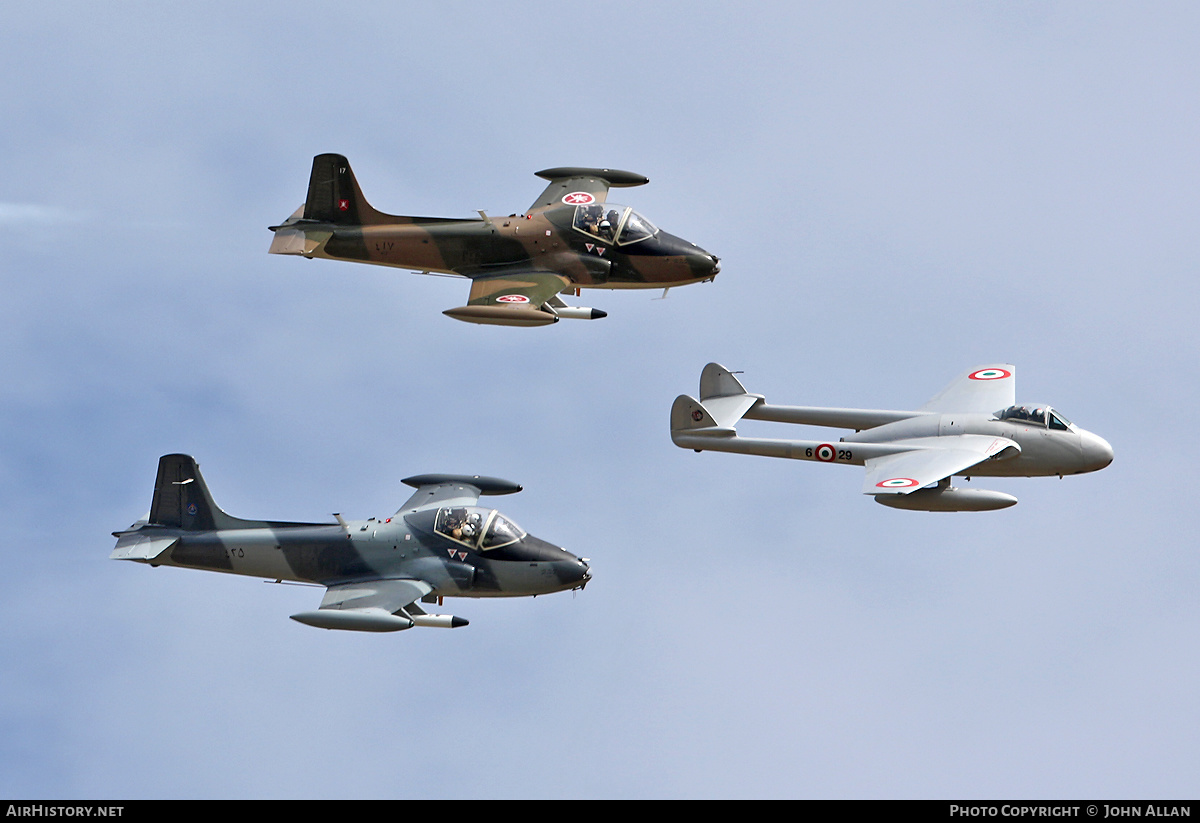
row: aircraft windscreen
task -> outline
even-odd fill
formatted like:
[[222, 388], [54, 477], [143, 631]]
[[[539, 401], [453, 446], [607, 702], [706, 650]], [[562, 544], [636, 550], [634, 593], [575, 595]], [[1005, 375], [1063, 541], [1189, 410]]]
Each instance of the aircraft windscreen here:
[[1032, 405], [1015, 405], [998, 412], [994, 415], [1000, 420], [1044, 426], [1058, 430], [1069, 430], [1071, 423], [1066, 418], [1046, 406]]
[[628, 244], [644, 240], [654, 235], [658, 230], [650, 221], [628, 207], [610, 203], [577, 206], [572, 227], [601, 241], [620, 244]]
[[480, 548], [485, 551], [507, 545], [515, 542], [525, 537], [525, 532], [513, 522], [496, 512], [488, 526]]
[[640, 241], [652, 236], [657, 232], [657, 228], [645, 218], [637, 212], [631, 210], [618, 238], [618, 244], [626, 244]]

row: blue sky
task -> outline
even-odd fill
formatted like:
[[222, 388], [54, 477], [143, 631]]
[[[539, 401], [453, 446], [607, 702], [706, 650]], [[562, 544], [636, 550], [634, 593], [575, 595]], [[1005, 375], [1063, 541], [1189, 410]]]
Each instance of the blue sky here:
[[[0, 39], [0, 145], [10, 162], [0, 186], [0, 511], [10, 586], [0, 605], [0, 795], [15, 797], [1177, 797], [1196, 795], [1200, 619], [1194, 490], [1198, 450], [1186, 427], [1197, 402], [1198, 11], [1184, 3], [640, 4], [353, 4], [344, 9], [300, 2], [257, 7], [55, 4], [8, 9]], [[195, 454], [218, 502], [234, 515], [278, 519], [389, 516], [408, 495], [398, 478], [431, 471], [501, 475], [526, 486], [501, 508], [529, 531], [592, 559], [596, 578], [583, 594], [505, 601], [452, 601], [470, 628], [375, 636], [315, 631], [286, 618], [318, 603], [317, 591], [213, 574], [109, 562], [110, 535], [147, 511], [158, 455]], [[529, 330], [467, 326], [439, 313], [465, 301], [465, 284], [376, 267], [268, 256], [269, 231], [302, 201], [313, 154], [347, 154], [372, 205], [393, 213], [454, 216], [521, 211], [543, 188], [533, 171], [568, 164], [632, 169], [653, 181], [616, 198], [723, 258], [715, 283], [657, 292], [584, 292], [609, 318]], [[859, 470], [676, 449], [668, 439], [668, 409], [711, 359], [742, 371], [747, 388], [780, 403], [895, 408], [916, 407], [968, 366], [1015, 362], [1019, 399], [1050, 403], [1113, 444], [1117, 459], [1105, 472], [1074, 478], [987, 481], [1021, 501], [1002, 513], [941, 515], [888, 510], [860, 494]]]

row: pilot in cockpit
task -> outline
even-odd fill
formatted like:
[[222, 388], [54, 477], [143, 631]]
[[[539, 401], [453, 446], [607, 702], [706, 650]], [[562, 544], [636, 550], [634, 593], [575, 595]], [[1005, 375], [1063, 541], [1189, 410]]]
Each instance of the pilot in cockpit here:
[[598, 204], [585, 207], [580, 210], [580, 216], [578, 220], [578, 227], [598, 237], [600, 233], [600, 227], [603, 215], [603, 207]]
[[462, 508], [443, 510], [444, 518], [436, 528], [444, 534], [458, 541], [469, 544], [475, 542], [482, 526], [480, 514]]
[[480, 531], [480, 515], [476, 512], [470, 512], [464, 519], [455, 537], [460, 540], [467, 543], [474, 543]]

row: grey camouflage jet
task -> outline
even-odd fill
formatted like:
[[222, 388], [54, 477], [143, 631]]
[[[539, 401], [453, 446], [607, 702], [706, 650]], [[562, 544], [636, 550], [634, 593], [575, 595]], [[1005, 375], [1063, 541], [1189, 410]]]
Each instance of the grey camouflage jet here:
[[535, 173], [551, 182], [526, 212], [497, 218], [480, 211], [481, 220], [388, 215], [374, 209], [365, 200], [345, 156], [324, 153], [314, 157], [306, 201], [285, 223], [269, 227], [275, 234], [268, 252], [375, 264], [469, 278], [471, 286], [467, 305], [443, 312], [453, 318], [472, 323], [537, 327], [566, 319], [596, 319], [607, 315], [602, 310], [568, 305], [558, 296], [590, 288], [611, 289], [662, 288], [712, 280], [720, 269], [719, 259], [692, 243], [662, 231], [632, 208], [605, 202], [610, 188], [647, 184], [648, 178], [627, 171], [576, 167], [554, 168]]
[[383, 520], [348, 521], [335, 514], [337, 522], [325, 524], [247, 520], [232, 517], [216, 506], [192, 456], [176, 454], [161, 456], [150, 513], [124, 531], [112, 533], [119, 539], [110, 557], [148, 564], [185, 567], [326, 586], [320, 608], [292, 615], [292, 619], [318, 628], [381, 632], [400, 631], [414, 626], [452, 628], [467, 625], [466, 619], [451, 615], [426, 613], [417, 602], [442, 604], [444, 597], [505, 597], [530, 596], [583, 588], [591, 578], [588, 561], [526, 533], [498, 511], [477, 505], [481, 495], [503, 495], [521, 491], [521, 486], [500, 478], [430, 474], [402, 480], [418, 490], [393, 516]]
[[[969, 369], [917, 411], [780, 406], [767, 404], [762, 395], [748, 394], [736, 376], [719, 364], [710, 363], [702, 370], [699, 401], [683, 394], [675, 400], [671, 412], [671, 434], [675, 445], [697, 451], [721, 451], [864, 466], [867, 471], [862, 493], [873, 495], [879, 503], [895, 508], [929, 511], [984, 511], [1014, 506], [1018, 499], [1002, 492], [951, 487], [951, 477], [1007, 477], [1062, 476], [1100, 470], [1113, 460], [1112, 447], [1102, 438], [1069, 422], [1061, 413], [1045, 405], [1015, 404], [1015, 367], [1007, 363]], [[852, 429], [856, 432], [832, 441], [790, 441], [739, 437], [734, 427], [741, 418]]]

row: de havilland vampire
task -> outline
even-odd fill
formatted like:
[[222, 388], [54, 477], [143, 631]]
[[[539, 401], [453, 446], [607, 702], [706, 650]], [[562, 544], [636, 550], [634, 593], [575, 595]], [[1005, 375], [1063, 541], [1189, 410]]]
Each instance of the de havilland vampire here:
[[718, 258], [689, 242], [661, 230], [632, 208], [605, 202], [609, 188], [638, 186], [649, 182], [644, 176], [621, 170], [567, 167], [536, 172], [550, 183], [526, 213], [493, 218], [480, 210], [481, 220], [390, 215], [375, 210], [365, 200], [345, 156], [324, 153], [314, 157], [306, 201], [284, 224], [269, 227], [275, 234], [268, 252], [366, 263], [461, 276], [471, 280], [468, 304], [443, 312], [453, 318], [473, 323], [540, 327], [566, 318], [594, 319], [606, 316], [602, 310], [566, 305], [558, 294], [579, 293], [580, 289], [666, 288], [713, 279], [720, 269]]
[[[863, 493], [873, 495], [878, 502], [894, 508], [929, 511], [975, 511], [1001, 509], [1016, 504], [1017, 498], [1002, 492], [951, 487], [950, 478], [1062, 476], [1100, 470], [1113, 460], [1112, 447], [1102, 438], [1071, 423], [1060, 412], [1047, 406], [1015, 403], [1015, 367], [1009, 364], [986, 365], [964, 373], [917, 411], [909, 411], [783, 406], [767, 404], [762, 395], [748, 394], [738, 379], [724, 367], [712, 362], [702, 370], [699, 401], [683, 394], [676, 399], [671, 410], [671, 434], [675, 445], [697, 451], [722, 451], [865, 466]], [[739, 437], [734, 427], [741, 418], [856, 430], [834, 442], [778, 440]]]
[[321, 585], [327, 588], [319, 609], [292, 615], [292, 619], [318, 628], [381, 632], [400, 631], [414, 626], [456, 628], [468, 622], [454, 615], [426, 613], [417, 602], [442, 604], [443, 597], [507, 597], [530, 596], [583, 588], [591, 578], [588, 561], [528, 534], [494, 509], [477, 506], [480, 495], [503, 495], [521, 491], [521, 486], [499, 478], [431, 474], [402, 480], [418, 490], [393, 516], [384, 520], [348, 521], [335, 514], [336, 524], [244, 520], [232, 517], [216, 506], [192, 456], [174, 454], [161, 457], [151, 509], [146, 518], [113, 535], [119, 539], [110, 557], [153, 565], [168, 565]]

